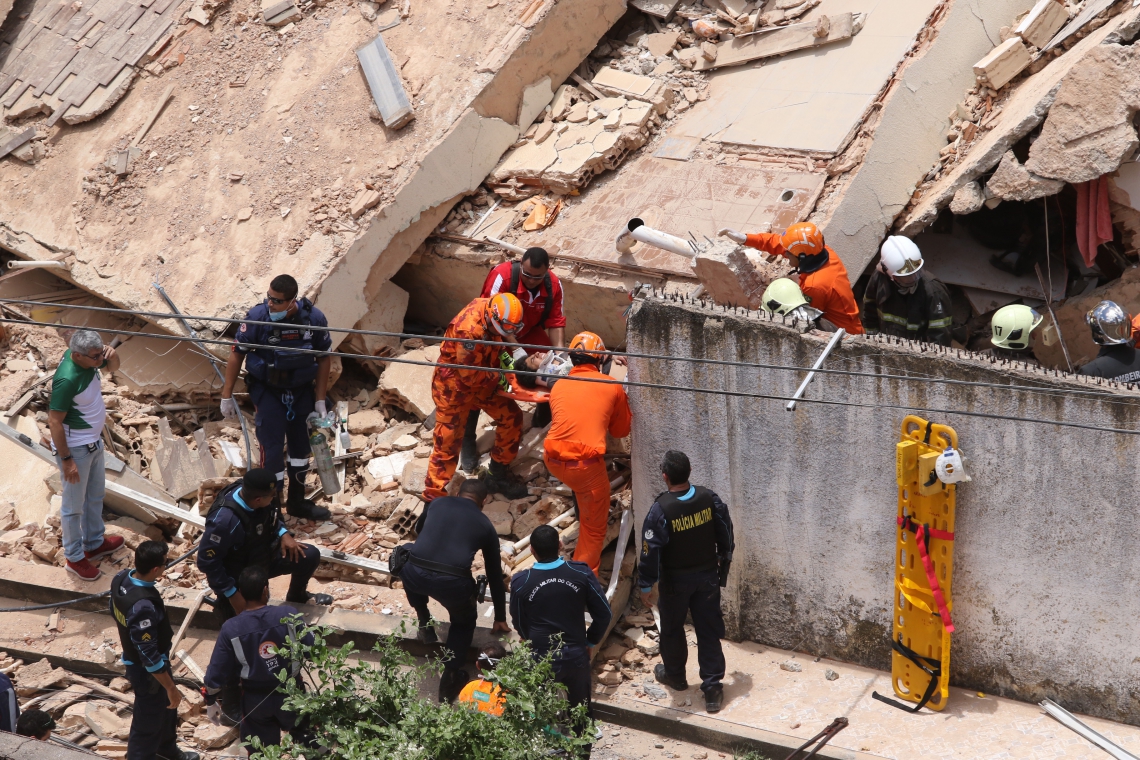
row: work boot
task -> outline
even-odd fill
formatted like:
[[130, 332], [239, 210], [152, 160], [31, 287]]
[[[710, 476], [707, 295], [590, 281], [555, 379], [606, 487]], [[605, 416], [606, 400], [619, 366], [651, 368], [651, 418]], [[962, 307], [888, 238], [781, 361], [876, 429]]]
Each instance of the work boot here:
[[459, 469], [471, 474], [478, 468], [479, 454], [477, 448], [477, 442], [479, 410], [475, 409], [469, 413], [466, 425], [459, 461]]
[[668, 676], [664, 664], [657, 664], [654, 668], [654, 677], [660, 683], [668, 687], [677, 691], [686, 691], [689, 687], [685, 678], [678, 679]]
[[514, 474], [510, 472], [507, 466], [491, 459], [488, 469], [480, 478], [486, 486], [489, 492], [502, 494], [509, 500], [525, 498], [529, 494], [526, 484], [519, 480]]
[[296, 598], [291, 595], [287, 595], [286, 602], [306, 604], [306, 603], [324, 606], [329, 606], [333, 603], [334, 599], [331, 595], [320, 593], [306, 592], [304, 598]]
[[723, 687], [720, 683], [704, 692], [706, 712], [710, 713], [717, 713], [722, 709], [723, 703]]
[[469, 680], [469, 674], [464, 670], [457, 670], [445, 669], [440, 679], [438, 696], [440, 703], [453, 703]]
[[186, 750], [180, 750], [180, 756], [175, 760], [200, 760], [200, 756], [197, 752]]
[[303, 486], [291, 484], [285, 510], [289, 515], [300, 519], [305, 519], [320, 522], [328, 520], [331, 515], [330, 510], [317, 506], [312, 500], [304, 498], [304, 491]]
[[434, 627], [430, 623], [420, 623], [417, 630], [417, 638], [421, 643], [428, 644], [434, 644], [438, 643], [438, 637]]

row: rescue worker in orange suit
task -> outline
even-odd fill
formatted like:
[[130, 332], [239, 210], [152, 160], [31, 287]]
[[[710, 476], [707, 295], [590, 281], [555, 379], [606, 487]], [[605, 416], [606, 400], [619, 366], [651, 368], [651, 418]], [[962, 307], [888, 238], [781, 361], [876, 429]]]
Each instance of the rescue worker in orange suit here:
[[789, 259], [799, 274], [799, 286], [812, 307], [823, 312], [823, 318], [850, 334], [864, 334], [864, 329], [860, 319], [860, 313], [846, 269], [834, 250], [825, 245], [822, 233], [814, 223], [805, 222], [792, 225], [783, 235], [772, 233], [747, 234], [728, 228], [719, 229], [717, 234], [744, 245]]
[[[491, 298], [477, 298], [467, 305], [448, 325], [443, 341], [432, 383], [432, 398], [436, 405], [436, 422], [433, 431], [433, 447], [425, 483], [424, 497], [427, 502], [446, 495], [446, 488], [455, 472], [464, 429], [470, 412], [485, 411], [496, 423], [495, 440], [488, 472], [482, 477], [489, 491], [502, 493], [511, 500], [527, 496], [527, 487], [511, 474], [508, 468], [518, 454], [522, 433], [523, 414], [514, 400], [496, 395], [502, 374], [474, 369], [461, 369], [449, 364], [499, 369], [501, 355], [506, 347], [504, 340], [517, 334], [523, 325], [523, 307], [516, 296], [501, 293]], [[522, 348], [516, 348], [514, 352], [522, 356]], [[495, 341], [490, 345], [479, 341]]]
[[[491, 298], [500, 293], [510, 293], [518, 298], [523, 308], [523, 325], [516, 336], [507, 340], [525, 345], [564, 347], [566, 319], [563, 310], [563, 290], [557, 275], [550, 271], [549, 253], [541, 247], [531, 247], [526, 250], [518, 261], [506, 261], [493, 268], [488, 274], [481, 293], [481, 298]], [[460, 458], [460, 468], [468, 472], [473, 471], [478, 464], [478, 452], [476, 448], [478, 409], [468, 416]], [[535, 427], [546, 427], [550, 421], [550, 408], [548, 403], [539, 403], [536, 408], [532, 422]], [[540, 348], [526, 348], [526, 369], [536, 370], [545, 354]], [[518, 377], [521, 384], [534, 387], [534, 375], [521, 373]]]
[[606, 434], [618, 439], [630, 435], [632, 417], [625, 389], [619, 383], [585, 382], [581, 380], [613, 380], [600, 369], [605, 363], [605, 347], [600, 337], [593, 333], [583, 332], [575, 336], [570, 343], [569, 356], [573, 366], [568, 376], [557, 381], [551, 389], [552, 424], [544, 442], [544, 461], [551, 474], [573, 490], [578, 505], [580, 529], [573, 559], [588, 565], [597, 576], [608, 522], [610, 501], [610, 483], [605, 461]]
[[497, 717], [502, 715], [505, 704], [505, 698], [499, 685], [484, 676], [493, 672], [498, 663], [508, 654], [501, 643], [493, 643], [483, 647], [476, 661], [477, 678], [467, 683], [460, 692], [457, 702], [472, 709]]

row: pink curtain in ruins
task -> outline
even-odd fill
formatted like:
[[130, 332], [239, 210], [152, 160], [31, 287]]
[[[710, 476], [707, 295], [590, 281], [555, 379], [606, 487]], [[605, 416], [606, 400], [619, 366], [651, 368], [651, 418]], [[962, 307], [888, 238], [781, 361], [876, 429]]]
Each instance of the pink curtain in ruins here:
[[1103, 243], [1113, 239], [1113, 232], [1109, 198], [1108, 176], [1103, 176], [1089, 182], [1073, 184], [1077, 192], [1077, 214], [1076, 229], [1078, 246], [1083, 260], [1087, 266], [1093, 267], [1096, 259], [1098, 247]]

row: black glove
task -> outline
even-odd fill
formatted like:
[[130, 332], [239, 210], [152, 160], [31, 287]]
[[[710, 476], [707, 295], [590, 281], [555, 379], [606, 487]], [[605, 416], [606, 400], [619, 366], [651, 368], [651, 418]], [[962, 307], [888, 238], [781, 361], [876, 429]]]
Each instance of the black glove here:
[[732, 560], [731, 557], [719, 557], [719, 563], [718, 578], [720, 587], [723, 588], [727, 586], [728, 578]]

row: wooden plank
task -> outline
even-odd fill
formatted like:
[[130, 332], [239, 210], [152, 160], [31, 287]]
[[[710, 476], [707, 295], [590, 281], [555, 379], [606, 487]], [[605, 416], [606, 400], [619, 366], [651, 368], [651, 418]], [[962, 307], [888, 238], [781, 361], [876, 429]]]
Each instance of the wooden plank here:
[[100, 24], [93, 31], [89, 32], [89, 36], [84, 42], [85, 47], [93, 49], [102, 38], [109, 30], [114, 31], [112, 27], [100, 19]]
[[11, 137], [6, 141], [0, 144], [0, 159], [12, 151], [20, 147], [32, 139], [36, 132], [36, 128], [32, 125], [20, 133]]
[[119, 28], [126, 29], [130, 29], [141, 16], [148, 11], [146, 8], [137, 5], [133, 5], [128, 9], [128, 13], [124, 16]]
[[199, 592], [183, 620], [178, 630], [174, 636], [168, 650], [176, 650], [192, 620], [201, 607], [210, 589], [206, 589]]
[[101, 20], [91, 14], [86, 23], [81, 26], [78, 31], [71, 36], [72, 41], [78, 42]]
[[142, 127], [131, 144], [132, 147], [137, 147], [143, 139], [173, 94], [176, 85], [170, 84], [155, 106]]
[[64, 64], [55, 76], [43, 90], [50, 95], [55, 95], [70, 74], [79, 72], [87, 68], [89, 48], [79, 46]]
[[180, 0], [156, 0], [156, 3], [152, 6], [152, 10], [159, 14], [163, 14], [173, 5], [180, 4]]
[[262, 12], [263, 20], [267, 22], [279, 15], [296, 7], [293, 0], [284, 0], [266, 9]]
[[853, 13], [830, 15], [830, 30], [826, 37], [815, 37], [818, 22], [810, 22], [779, 27], [769, 32], [762, 31], [752, 34], [740, 36], [717, 45], [717, 57], [715, 61], [709, 61], [699, 56], [693, 70], [705, 70], [743, 64], [754, 60], [781, 55], [804, 49], [823, 46], [851, 38], [853, 34]]
[[58, 108], [53, 113], [46, 123], [46, 127], [52, 127], [59, 121], [67, 110], [74, 104], [69, 100], [64, 100]]
[[398, 72], [384, 43], [382, 36], [378, 35], [373, 41], [356, 50], [357, 56], [376, 105], [388, 129], [398, 129], [414, 118], [414, 112]]

